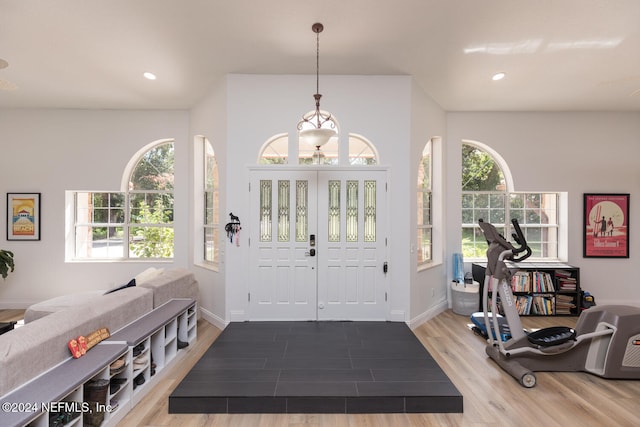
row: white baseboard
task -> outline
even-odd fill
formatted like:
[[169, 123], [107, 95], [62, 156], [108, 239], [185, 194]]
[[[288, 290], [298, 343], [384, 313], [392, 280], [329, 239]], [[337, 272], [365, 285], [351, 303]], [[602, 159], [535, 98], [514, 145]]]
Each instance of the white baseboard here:
[[391, 310], [390, 314], [389, 315], [389, 321], [394, 322], [405, 322], [405, 311], [403, 310]]
[[215, 326], [219, 329], [224, 330], [228, 323], [223, 319], [209, 311], [205, 309], [201, 308], [199, 308], [200, 313], [203, 319], [204, 319]]
[[413, 330], [434, 317], [448, 309], [448, 304], [447, 300], [442, 300], [434, 306], [417, 316], [412, 319], [408, 322], [408, 326]]
[[244, 310], [231, 310], [230, 313], [230, 322], [243, 322], [248, 320], [247, 315]]

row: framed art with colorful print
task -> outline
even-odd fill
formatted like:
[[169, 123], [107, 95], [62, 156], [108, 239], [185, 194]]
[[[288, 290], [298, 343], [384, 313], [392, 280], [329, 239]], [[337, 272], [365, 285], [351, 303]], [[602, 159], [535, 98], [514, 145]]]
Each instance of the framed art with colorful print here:
[[7, 240], [40, 240], [40, 193], [7, 193]]
[[629, 258], [629, 206], [630, 194], [610, 194], [584, 193], [584, 236], [583, 257], [606, 258]]

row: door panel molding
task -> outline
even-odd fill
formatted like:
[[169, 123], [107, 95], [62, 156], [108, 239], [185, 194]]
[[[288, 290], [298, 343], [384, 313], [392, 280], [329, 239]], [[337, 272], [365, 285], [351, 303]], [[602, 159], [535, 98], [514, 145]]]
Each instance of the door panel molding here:
[[[386, 168], [324, 167], [310, 170], [308, 166], [283, 168], [263, 167], [250, 168], [251, 189], [260, 189], [260, 180], [272, 180], [270, 215], [271, 233], [264, 233], [265, 225], [261, 223], [260, 190], [250, 192], [251, 202], [250, 294], [248, 311], [250, 320], [389, 320], [387, 297], [388, 287], [383, 265], [387, 258], [386, 237], [387, 217]], [[296, 217], [296, 198], [301, 194], [307, 197], [307, 206], [301, 209], [307, 218], [305, 239], [301, 242], [300, 222]], [[296, 190], [299, 179], [308, 182], [307, 190]], [[277, 227], [279, 223], [288, 224], [288, 238], [282, 240], [287, 233]], [[330, 206], [333, 210], [334, 219], [330, 237]], [[312, 247], [308, 239], [311, 234], [316, 235], [316, 244]], [[331, 202], [329, 186], [332, 180], [334, 184]], [[268, 241], [260, 240], [261, 234], [270, 236]], [[289, 202], [278, 202], [287, 195]], [[316, 256], [309, 256], [312, 249], [316, 251]], [[279, 187], [278, 181], [288, 180]], [[279, 218], [278, 205], [282, 210]]]

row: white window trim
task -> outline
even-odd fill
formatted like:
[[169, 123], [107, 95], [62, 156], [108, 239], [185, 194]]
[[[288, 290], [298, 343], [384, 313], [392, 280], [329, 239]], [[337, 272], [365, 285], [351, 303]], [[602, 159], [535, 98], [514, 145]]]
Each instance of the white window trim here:
[[[443, 262], [442, 248], [444, 243], [444, 237], [445, 221], [443, 216], [444, 196], [444, 192], [442, 188], [442, 181], [438, 179], [442, 174], [442, 166], [441, 162], [443, 145], [441, 136], [434, 136], [429, 139], [430, 146], [431, 166], [431, 233], [431, 259], [418, 264], [416, 255], [414, 255], [414, 262], [416, 262], [416, 270], [419, 272], [441, 265]], [[419, 244], [415, 241], [414, 247], [418, 250]], [[413, 239], [417, 239], [417, 234], [414, 230], [414, 235]], [[420, 153], [422, 154], [424, 150], [424, 146]], [[416, 180], [412, 181], [416, 186]]]
[[[130, 194], [141, 193], [150, 193], [159, 192], [154, 190], [134, 191], [129, 189], [130, 180], [134, 170], [141, 158], [150, 150], [157, 146], [176, 142], [173, 138], [155, 140], [147, 144], [138, 150], [129, 160], [123, 171], [120, 186], [120, 190], [116, 191], [112, 190], [71, 190], [65, 191], [65, 262], [91, 263], [96, 262], [105, 262], [170, 263], [174, 261], [175, 257], [175, 249], [173, 258], [140, 258], [130, 257], [127, 249], [127, 256], [116, 258], [80, 258], [76, 257], [76, 248], [75, 195], [78, 193], [125, 193], [125, 220], [123, 227], [127, 236], [132, 225], [130, 217], [131, 211], [130, 204]], [[136, 226], [146, 224], [135, 224]], [[172, 223], [170, 227], [175, 227]]]
[[[506, 202], [512, 193], [519, 194], [525, 193], [529, 194], [540, 193], [554, 193], [558, 195], [558, 219], [557, 226], [549, 226], [558, 229], [557, 258], [534, 258], [538, 261], [555, 261], [566, 262], [568, 258], [568, 195], [566, 192], [550, 191], [516, 191], [512, 175], [509, 166], [502, 156], [495, 150], [487, 145], [478, 141], [463, 139], [461, 145], [470, 145], [488, 153], [498, 165], [502, 171], [505, 182], [505, 191], [500, 193], [504, 194]], [[510, 222], [509, 208], [507, 203], [505, 215], [505, 227], [510, 227]], [[465, 262], [472, 262], [485, 261], [485, 258], [480, 258], [470, 257], [465, 259]], [[461, 192], [461, 196], [466, 193], [474, 193], [472, 192]], [[470, 226], [469, 224], [461, 224], [461, 229], [465, 225]]]
[[[222, 255], [222, 242], [220, 222], [220, 217], [217, 218], [217, 222], [209, 225], [205, 224], [205, 194], [207, 193], [206, 182], [206, 159], [205, 150], [208, 143], [214, 152], [214, 158], [217, 165], [217, 159], [215, 154], [215, 150], [212, 143], [205, 137], [200, 136], [200, 157], [199, 162], [201, 169], [199, 174], [200, 192], [199, 203], [200, 201], [199, 218], [200, 227], [195, 235], [202, 237], [193, 239], [199, 241], [195, 244], [199, 244], [198, 259], [197, 265], [215, 271], [219, 271], [220, 259]], [[204, 247], [206, 243], [204, 236], [204, 232], [207, 227], [218, 231], [218, 239], [213, 244], [218, 246], [218, 256], [211, 261], [206, 259]], [[219, 183], [220, 177], [218, 168], [218, 180], [217, 178], [218, 187], [213, 189], [214, 194], [217, 190], [217, 196], [219, 197], [220, 187]], [[220, 209], [220, 204], [218, 198], [218, 206]]]

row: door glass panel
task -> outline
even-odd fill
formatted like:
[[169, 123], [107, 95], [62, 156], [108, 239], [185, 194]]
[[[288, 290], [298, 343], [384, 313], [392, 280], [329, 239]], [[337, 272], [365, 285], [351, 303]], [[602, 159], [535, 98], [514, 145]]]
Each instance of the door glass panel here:
[[375, 242], [376, 240], [376, 180], [364, 180], [364, 242]]
[[338, 180], [330, 180], [328, 184], [329, 188], [328, 215], [328, 241], [333, 242], [340, 242], [340, 192], [341, 182]]
[[356, 180], [348, 180], [346, 189], [347, 193], [346, 208], [346, 240], [349, 242], [358, 242], [358, 186], [359, 182]]
[[290, 235], [290, 180], [278, 180], [278, 242], [285, 242], [289, 241]]
[[296, 180], [296, 242], [306, 242], [308, 234], [308, 181], [304, 180]]
[[260, 183], [260, 241], [266, 242], [272, 240], [272, 180], [261, 180]]

